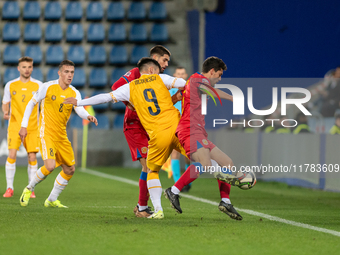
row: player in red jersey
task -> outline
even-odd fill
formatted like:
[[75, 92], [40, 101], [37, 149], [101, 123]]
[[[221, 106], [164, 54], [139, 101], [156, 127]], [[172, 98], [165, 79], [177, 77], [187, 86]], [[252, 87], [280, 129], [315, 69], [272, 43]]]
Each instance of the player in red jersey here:
[[[149, 197], [147, 185], [147, 175], [148, 169], [146, 163], [149, 137], [142, 125], [136, 113], [128, 102], [124, 102], [127, 105], [124, 118], [124, 127], [123, 125], [124, 132], [131, 154], [132, 160], [134, 161], [138, 160], [142, 166], [142, 170], [139, 181], [139, 198], [137, 206], [134, 208], [134, 212], [137, 217], [148, 217], [153, 213], [148, 206], [148, 199]], [[156, 60], [162, 68], [161, 72], [162, 74], [167, 67], [171, 55], [170, 51], [163, 46], [157, 45], [150, 49], [150, 57]], [[124, 85], [136, 79], [140, 78], [140, 73], [137, 67], [129, 71], [112, 85], [111, 89], [115, 90]], [[178, 93], [172, 97], [174, 104], [181, 99], [181, 95]]]
[[[202, 74], [198, 73], [193, 74], [188, 80], [183, 93], [183, 102], [182, 115], [176, 131], [176, 134], [188, 157], [195, 163], [187, 168], [185, 172], [177, 182], [170, 188], [165, 191], [165, 195], [170, 201], [173, 207], [180, 213], [182, 212], [179, 202], [178, 195], [183, 188], [197, 178], [200, 173], [196, 169], [205, 169], [213, 164], [223, 166], [228, 166], [232, 167], [233, 163], [229, 156], [224, 153], [209, 140], [205, 127], [204, 115], [201, 114], [201, 94], [209, 91], [216, 92], [221, 98], [233, 101], [232, 96], [226, 93], [221, 90], [212, 88], [216, 83], [220, 81], [223, 73], [227, 68], [224, 62], [220, 59], [216, 57], [210, 57], [204, 60]], [[230, 184], [218, 180], [219, 188], [221, 197], [221, 201], [218, 208], [232, 218], [238, 220], [242, 220], [242, 216], [237, 212], [231, 203], [229, 198], [230, 190]]]

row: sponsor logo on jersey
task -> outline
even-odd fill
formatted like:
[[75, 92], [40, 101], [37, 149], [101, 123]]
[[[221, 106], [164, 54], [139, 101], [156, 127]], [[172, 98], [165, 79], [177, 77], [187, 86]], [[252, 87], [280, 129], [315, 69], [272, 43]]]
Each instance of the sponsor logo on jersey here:
[[148, 149], [146, 148], [148, 147], [142, 147], [141, 150], [143, 154], [146, 154]]
[[53, 94], [51, 98], [53, 101], [56, 100], [56, 96], [54, 95]]
[[129, 71], [123, 76], [125, 76], [129, 77], [131, 74], [131, 72]]
[[13, 90], [12, 95], [16, 95], [16, 91], [14, 91]]

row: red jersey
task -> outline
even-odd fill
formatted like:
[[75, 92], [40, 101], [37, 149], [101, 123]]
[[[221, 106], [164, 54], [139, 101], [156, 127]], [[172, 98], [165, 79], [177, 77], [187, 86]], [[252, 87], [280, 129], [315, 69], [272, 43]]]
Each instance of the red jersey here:
[[198, 132], [202, 132], [206, 133], [205, 128], [205, 117], [201, 113], [201, 92], [199, 88], [202, 82], [206, 85], [210, 85], [209, 81], [206, 77], [199, 73], [194, 73], [196, 74], [191, 75], [186, 84], [183, 92], [182, 107], [182, 115], [176, 131], [176, 133], [182, 131], [190, 129], [190, 134], [196, 133]]
[[[124, 119], [124, 131], [128, 129], [140, 128], [144, 129], [140, 121], [136, 112], [131, 110], [127, 107], [126, 107]], [[139, 79], [141, 75], [140, 74], [139, 69], [136, 67], [129, 71], [113, 84], [111, 88], [113, 90], [115, 90], [124, 85], [136, 79]]]

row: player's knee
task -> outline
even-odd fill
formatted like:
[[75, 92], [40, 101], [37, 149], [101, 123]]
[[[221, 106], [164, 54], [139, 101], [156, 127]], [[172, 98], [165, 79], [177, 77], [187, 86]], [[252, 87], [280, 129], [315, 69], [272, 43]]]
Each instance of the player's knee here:
[[55, 168], [55, 164], [51, 163], [47, 163], [49, 164], [45, 164], [46, 169], [50, 172], [52, 172]]
[[36, 161], [36, 154], [34, 153], [29, 153], [28, 156], [28, 160], [31, 162]]
[[73, 175], [75, 171], [75, 166], [74, 165], [70, 167], [69, 167], [68, 171], [69, 169], [69, 173], [67, 174], [72, 175]]

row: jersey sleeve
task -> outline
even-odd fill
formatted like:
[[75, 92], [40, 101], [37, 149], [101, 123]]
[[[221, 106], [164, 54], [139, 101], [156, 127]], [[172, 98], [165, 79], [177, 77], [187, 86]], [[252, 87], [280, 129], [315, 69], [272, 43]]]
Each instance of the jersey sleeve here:
[[43, 85], [42, 83], [40, 87], [39, 85], [39, 90], [34, 94], [31, 100], [36, 104], [42, 100], [46, 97], [47, 90], [49, 86], [47, 85], [49, 84], [44, 83]]
[[8, 82], [5, 86], [4, 90], [4, 94], [3, 98], [2, 103], [5, 104], [9, 103], [11, 100], [10, 87], [10, 83]]
[[186, 82], [185, 80], [181, 78], [177, 78], [164, 74], [159, 74], [159, 75], [163, 81], [168, 90], [172, 89], [173, 88], [181, 88], [185, 86]]
[[111, 97], [115, 104], [116, 103], [122, 101], [130, 101], [130, 85], [131, 84], [127, 83], [116, 90], [111, 92], [110, 93]]
[[139, 69], [137, 68], [133, 68], [121, 77], [112, 85], [111, 89], [114, 90], [115, 90], [124, 85], [140, 77]]

